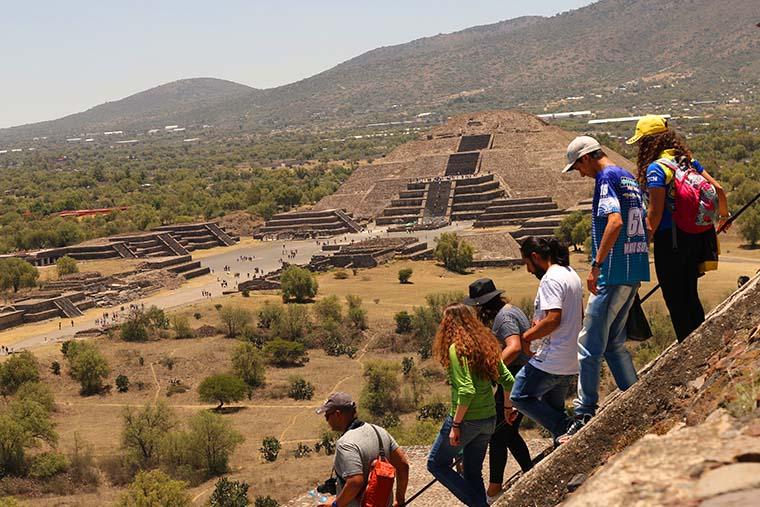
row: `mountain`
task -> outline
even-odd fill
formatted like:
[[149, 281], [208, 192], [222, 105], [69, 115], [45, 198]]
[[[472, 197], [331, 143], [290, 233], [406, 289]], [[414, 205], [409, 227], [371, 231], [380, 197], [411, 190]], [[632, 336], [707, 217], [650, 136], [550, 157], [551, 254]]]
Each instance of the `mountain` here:
[[4, 131], [14, 134], [54, 135], [58, 133], [68, 135], [111, 130], [128, 130], [154, 128], [161, 128], [169, 124], [200, 124], [214, 122], [225, 110], [225, 104], [243, 97], [249, 98], [257, 96], [260, 90], [226, 80], [211, 78], [191, 78], [164, 84], [113, 102], [107, 102], [80, 113], [73, 114], [59, 119], [0, 130], [0, 138]]
[[[745, 84], [760, 81], [760, 31], [755, 26], [759, 16], [756, 0], [603, 0], [589, 6], [550, 17], [525, 17], [416, 40], [405, 44], [375, 49], [309, 78], [276, 88], [261, 91], [219, 80], [186, 80], [166, 85], [62, 119], [24, 127], [71, 133], [95, 125], [103, 128], [169, 123], [210, 122], [219, 127], [275, 128], [293, 125], [343, 123], [374, 120], [404, 113], [416, 113], [435, 108], [447, 114], [460, 110], [524, 106], [535, 108], [570, 95], [600, 94], [606, 97], [625, 82], [630, 90], [644, 83], [662, 83], [664, 88], [678, 82], [678, 89], [666, 92], [688, 99], [713, 98], [745, 89]], [[10, 131], [0, 131], [0, 139]]]

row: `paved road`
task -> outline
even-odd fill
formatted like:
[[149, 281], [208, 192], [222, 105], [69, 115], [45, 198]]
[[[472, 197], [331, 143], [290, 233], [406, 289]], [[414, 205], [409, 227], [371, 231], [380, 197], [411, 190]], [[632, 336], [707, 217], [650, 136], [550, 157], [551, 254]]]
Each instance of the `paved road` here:
[[[314, 254], [321, 252], [321, 246], [314, 240], [301, 240], [297, 241], [269, 241], [247, 246], [231, 247], [217, 254], [202, 258], [200, 263], [212, 269], [211, 275], [192, 280], [175, 290], [163, 291], [131, 303], [146, 307], [154, 305], [164, 310], [204, 300], [203, 292], [210, 292], [212, 297], [221, 296], [224, 290], [235, 290], [237, 281], [242, 281], [254, 276], [254, 268], [257, 267], [267, 273], [279, 269], [281, 259], [291, 263], [306, 264]], [[27, 325], [0, 332], [0, 343], [16, 350], [31, 348], [72, 338], [75, 333], [96, 327], [95, 320], [104, 312], [121, 312], [122, 307], [128, 309], [129, 304], [104, 308], [100, 308], [87, 311], [84, 316], [73, 319], [73, 327], [70, 319], [61, 319], [62, 329], [58, 329], [59, 318], [40, 323]], [[333, 238], [328, 241], [340, 243], [363, 240], [378, 237], [410, 237], [405, 233], [388, 233], [385, 227]], [[457, 222], [452, 225], [432, 231], [418, 231], [414, 236], [432, 246], [435, 238], [444, 232], [461, 230], [472, 224], [468, 222]], [[289, 259], [286, 253], [292, 250], [298, 251], [294, 258]], [[252, 260], [241, 260], [242, 257], [252, 257]], [[227, 282], [227, 288], [222, 286], [222, 280]], [[224, 266], [230, 267], [229, 272], [225, 272]], [[239, 273], [240, 277], [235, 277], [233, 273]], [[283, 256], [283, 244], [286, 248]]]

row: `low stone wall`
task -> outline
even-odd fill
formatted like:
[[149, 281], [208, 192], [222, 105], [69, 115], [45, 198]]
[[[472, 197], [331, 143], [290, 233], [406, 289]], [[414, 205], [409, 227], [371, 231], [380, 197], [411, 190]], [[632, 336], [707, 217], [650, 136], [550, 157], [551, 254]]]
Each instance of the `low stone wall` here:
[[0, 313], [0, 329], [4, 329], [18, 325], [23, 323], [23, 318], [24, 312], [19, 310], [20, 311], [15, 311], [3, 313]]
[[515, 266], [524, 264], [524, 261], [521, 259], [507, 258], [508, 259], [491, 259], [473, 260], [471, 266], [484, 268], [485, 267], [502, 267]]

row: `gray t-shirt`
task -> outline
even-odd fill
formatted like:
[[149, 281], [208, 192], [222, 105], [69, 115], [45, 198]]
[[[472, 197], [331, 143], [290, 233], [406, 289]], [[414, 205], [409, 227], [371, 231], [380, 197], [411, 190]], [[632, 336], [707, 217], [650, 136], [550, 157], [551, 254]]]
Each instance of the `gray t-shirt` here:
[[[513, 335], [521, 335], [527, 331], [531, 326], [529, 320], [522, 310], [508, 303], [498, 312], [493, 322], [492, 331], [499, 341], [503, 349], [506, 345], [506, 337]], [[527, 363], [530, 358], [527, 354], [521, 352], [519, 356], [510, 364], [507, 366], [514, 375], [523, 366]]]
[[[336, 445], [336, 452], [334, 462], [334, 469], [338, 478], [337, 493], [341, 491], [347, 478], [355, 475], [362, 474], [366, 482], [368, 478], [371, 463], [380, 456], [377, 435], [369, 423], [365, 423], [359, 427], [349, 431], [339, 438]], [[379, 433], [383, 443], [386, 458], [399, 447], [394, 438], [383, 428], [375, 426]], [[360, 497], [349, 503], [349, 507], [360, 507]], [[392, 495], [388, 506], [392, 506], [393, 498]]]

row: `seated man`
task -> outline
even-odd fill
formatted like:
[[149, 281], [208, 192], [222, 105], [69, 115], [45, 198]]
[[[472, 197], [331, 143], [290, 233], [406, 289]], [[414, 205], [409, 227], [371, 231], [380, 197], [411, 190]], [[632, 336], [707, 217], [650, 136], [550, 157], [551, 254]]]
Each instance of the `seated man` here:
[[388, 506], [404, 506], [409, 470], [409, 465], [405, 454], [390, 434], [383, 428], [357, 420], [356, 404], [348, 393], [334, 392], [316, 412], [323, 415], [333, 431], [339, 431], [344, 434], [337, 440], [333, 469], [337, 479], [337, 495], [328, 500], [319, 507], [359, 507], [363, 492], [368, 479], [372, 462], [378, 458], [380, 453], [378, 438], [382, 441], [385, 454], [396, 470], [396, 486], [395, 503], [389, 502]]

